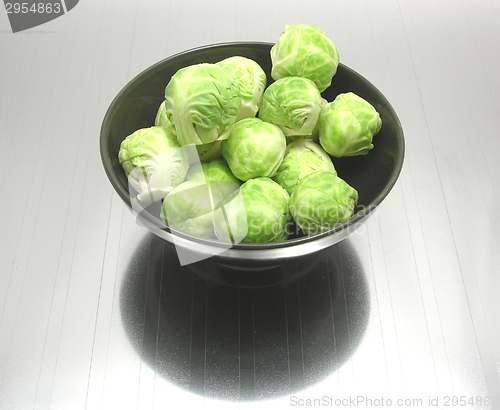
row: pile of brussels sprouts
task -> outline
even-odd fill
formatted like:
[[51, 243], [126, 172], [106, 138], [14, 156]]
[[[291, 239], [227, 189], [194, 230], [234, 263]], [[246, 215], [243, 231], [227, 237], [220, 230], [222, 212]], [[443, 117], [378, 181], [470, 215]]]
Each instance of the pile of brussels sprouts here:
[[263, 243], [284, 241], [293, 234], [311, 235], [328, 230], [350, 219], [358, 200], [358, 192], [338, 176], [331, 158], [366, 154], [373, 148], [372, 139], [382, 126], [380, 116], [373, 106], [352, 92], [340, 94], [331, 103], [322, 98], [321, 93], [330, 85], [339, 65], [339, 55], [335, 46], [320, 29], [309, 25], [287, 25], [271, 50], [273, 83], [266, 87], [266, 75], [257, 62], [242, 56], [230, 57], [219, 62], [195, 64], [178, 70], [171, 78], [165, 88], [165, 99], [160, 106], [153, 126], [136, 131], [124, 139], [120, 146], [119, 160], [128, 177], [130, 189], [137, 193], [137, 200], [146, 204], [161, 201], [161, 215], [157, 215], [168, 226], [194, 235], [235, 243]]

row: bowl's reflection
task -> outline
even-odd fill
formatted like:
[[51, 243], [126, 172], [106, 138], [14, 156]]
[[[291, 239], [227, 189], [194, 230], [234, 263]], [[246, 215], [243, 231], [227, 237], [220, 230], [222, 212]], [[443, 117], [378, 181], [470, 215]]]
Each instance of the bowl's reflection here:
[[[248, 272], [240, 274], [206, 262], [204, 266], [180, 267], [174, 249], [164, 241], [151, 234], [146, 237], [132, 257], [122, 288], [121, 305], [124, 327], [142, 359], [160, 375], [174, 384], [191, 392], [224, 400], [260, 400], [289, 395], [322, 380], [339, 368], [352, 354], [364, 334], [369, 312], [369, 301], [364, 275], [358, 259], [348, 240], [342, 242], [303, 261], [288, 265], [279, 272]], [[265, 275], [275, 275], [271, 281], [266, 281]], [[223, 284], [226, 278], [232, 278], [228, 284]]]

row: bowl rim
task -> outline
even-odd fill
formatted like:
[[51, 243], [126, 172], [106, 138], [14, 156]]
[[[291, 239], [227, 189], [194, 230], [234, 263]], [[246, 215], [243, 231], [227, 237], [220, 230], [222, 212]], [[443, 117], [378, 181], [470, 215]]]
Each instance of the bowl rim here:
[[[384, 107], [393, 119], [396, 126], [396, 131], [398, 138], [398, 154], [393, 173], [385, 187], [370, 204], [354, 214], [349, 220], [328, 230], [314, 235], [295, 238], [283, 241], [259, 244], [237, 243], [229, 243], [214, 239], [200, 237], [183, 232], [171, 227], [158, 225], [160, 220], [147, 212], [138, 216], [141, 223], [158, 236], [177, 245], [190, 248], [196, 243], [197, 251], [216, 254], [223, 250], [225, 256], [242, 257], [241, 250], [246, 254], [250, 251], [255, 259], [264, 259], [268, 253], [274, 253], [276, 257], [298, 256], [310, 253], [310, 249], [297, 250], [298, 246], [308, 245], [319, 250], [343, 240], [351, 232], [368, 216], [376, 209], [392, 190], [398, 179], [403, 167], [405, 152], [405, 145], [404, 132], [399, 118], [393, 107], [386, 97], [376, 86], [363, 76], [340, 61], [338, 66], [369, 84], [372, 92], [384, 103]], [[118, 181], [111, 165], [111, 160], [107, 151], [107, 143], [104, 135], [112, 113], [125, 96], [129, 87], [146, 74], [150, 74], [164, 66], [168, 62], [187, 55], [209, 49], [236, 47], [249, 47], [270, 48], [276, 43], [253, 41], [237, 41], [233, 42], [222, 42], [194, 47], [171, 55], [149, 66], [130, 79], [121, 89], [113, 99], [105, 113], [100, 130], [100, 148], [101, 160], [106, 174], [114, 189], [129, 208], [133, 209], [132, 200], [129, 193]]]

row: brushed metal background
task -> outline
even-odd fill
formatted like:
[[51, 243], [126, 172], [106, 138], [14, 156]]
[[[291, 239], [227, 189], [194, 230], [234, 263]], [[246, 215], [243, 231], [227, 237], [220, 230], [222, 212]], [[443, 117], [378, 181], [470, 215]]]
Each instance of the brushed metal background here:
[[[500, 67], [500, 4], [499, 0], [339, 1], [228, 1], [85, 0], [67, 14], [34, 29], [12, 34], [6, 14], [0, 12], [0, 207], [2, 234], [0, 238], [0, 409], [124, 409], [233, 408], [285, 409], [310, 404], [352, 407], [355, 399], [369, 408], [402, 398], [401, 408], [447, 408], [462, 396], [469, 402], [460, 409], [500, 409], [500, 219], [500, 163], [499, 159]], [[136, 222], [106, 179], [99, 157], [98, 140], [102, 117], [116, 93], [134, 76], [152, 64], [182, 50], [213, 43], [232, 41], [275, 41], [286, 24], [311, 23], [324, 30], [338, 47], [341, 61], [370, 80], [386, 95], [400, 117], [406, 136], [405, 165], [396, 187], [362, 229], [320, 256], [316, 267], [295, 281], [264, 289], [243, 289], [217, 284], [191, 271], [179, 270], [175, 256]]]

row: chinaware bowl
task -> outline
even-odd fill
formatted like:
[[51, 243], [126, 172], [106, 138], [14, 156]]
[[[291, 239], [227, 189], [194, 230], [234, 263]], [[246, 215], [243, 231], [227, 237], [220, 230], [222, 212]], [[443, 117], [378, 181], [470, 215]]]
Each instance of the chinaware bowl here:
[[285, 265], [299, 258], [306, 258], [341, 241], [358, 228], [384, 200], [395, 184], [401, 172], [404, 156], [404, 136], [402, 126], [394, 109], [381, 92], [363, 76], [341, 63], [329, 87], [322, 93], [322, 97], [330, 102], [340, 93], [353, 92], [366, 100], [376, 108], [382, 118], [382, 128], [373, 140], [374, 148], [366, 155], [332, 159], [339, 176], [358, 191], [359, 197], [357, 205], [350, 220], [327, 231], [309, 236], [300, 233], [292, 234], [288, 240], [276, 243], [256, 244], [237, 243], [229, 245], [216, 240], [203, 238], [188, 234], [164, 225], [160, 218], [160, 204], [144, 206], [130, 195], [127, 177], [118, 160], [118, 154], [121, 142], [137, 129], [152, 126], [159, 107], [164, 99], [164, 90], [170, 79], [180, 68], [199, 63], [214, 63], [231, 56], [242, 56], [256, 60], [267, 74], [267, 85], [272, 84], [270, 50], [273, 44], [261, 42], [235, 42], [210, 45], [188, 50], [169, 57], [151, 66], [136, 76], [124, 86], [111, 103], [103, 119], [100, 136], [100, 149], [103, 166], [112, 187], [131, 210], [139, 223], [175, 247], [185, 264], [208, 258], [221, 266], [243, 270], [253, 270]]

